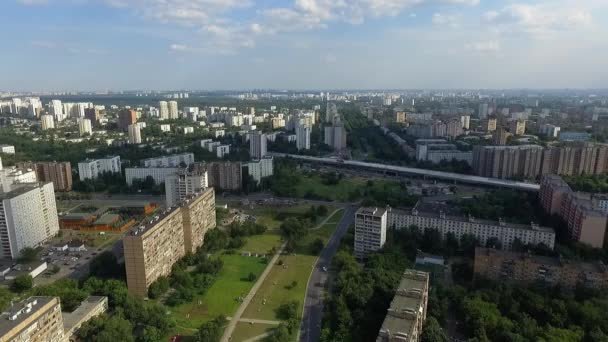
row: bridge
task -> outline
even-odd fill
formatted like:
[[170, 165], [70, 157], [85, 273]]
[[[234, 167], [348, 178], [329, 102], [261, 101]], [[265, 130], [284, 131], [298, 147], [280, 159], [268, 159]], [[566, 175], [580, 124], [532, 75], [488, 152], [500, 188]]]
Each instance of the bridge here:
[[404, 176], [414, 176], [465, 183], [475, 185], [480, 185], [512, 189], [525, 191], [538, 192], [540, 189], [540, 184], [485, 177], [424, 169], [392, 165], [351, 160], [347, 160], [299, 155], [269, 152], [268, 155], [275, 157], [280, 157], [298, 159], [306, 162], [323, 164], [340, 167], [367, 170], [384, 173], [388, 172]]

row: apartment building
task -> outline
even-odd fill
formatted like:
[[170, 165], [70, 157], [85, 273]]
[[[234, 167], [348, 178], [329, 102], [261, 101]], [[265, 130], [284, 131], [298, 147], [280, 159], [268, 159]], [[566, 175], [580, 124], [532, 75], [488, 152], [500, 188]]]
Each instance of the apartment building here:
[[189, 195], [175, 207], [167, 209], [158, 215], [153, 217], [125, 236], [123, 240], [128, 289], [132, 294], [143, 297], [147, 297], [147, 288], [160, 277], [169, 275], [175, 262], [182, 258], [188, 252], [194, 252], [203, 244], [204, 236], [209, 229], [214, 229], [216, 224], [215, 213], [215, 192], [211, 187], [200, 192]]
[[498, 127], [493, 133], [492, 139], [494, 145], [506, 145], [508, 139], [512, 134], [508, 132], [502, 127]]
[[588, 244], [593, 247], [602, 248], [606, 237], [606, 229], [608, 225], [608, 215], [604, 209], [605, 201], [602, 197], [596, 198], [591, 194], [572, 191], [565, 181], [560, 177], [556, 175], [547, 175], [542, 178], [539, 195], [540, 203], [544, 210], [550, 214], [555, 214], [559, 216], [566, 222], [571, 239]]
[[269, 177], [273, 175], [273, 156], [267, 156], [259, 160], [254, 160], [247, 163], [248, 174], [259, 184], [263, 178]]
[[242, 164], [239, 162], [214, 162], [204, 165], [208, 173], [208, 185], [219, 190], [232, 190], [237, 191], [242, 189]]
[[183, 216], [180, 208], [176, 207], [164, 211], [125, 236], [123, 240], [126, 273], [129, 292], [137, 296], [146, 297], [148, 287], [160, 277], [170, 275], [173, 264], [186, 255], [183, 222]]
[[423, 326], [426, 319], [429, 287], [429, 273], [408, 269], [404, 273], [386, 315], [379, 332], [376, 342], [418, 342], [422, 333]]
[[43, 115], [40, 117], [41, 127], [41, 128], [43, 131], [56, 128], [55, 127], [54, 121], [54, 117], [51, 115]]
[[170, 175], [165, 178], [165, 189], [166, 203], [167, 207], [171, 207], [175, 206], [189, 195], [199, 192], [208, 187], [208, 175], [207, 171], [199, 169], [189, 170], [183, 169], [174, 174]]
[[539, 226], [533, 223], [528, 225], [509, 223], [502, 220], [497, 221], [483, 220], [471, 217], [453, 216], [447, 215], [442, 211], [418, 211], [418, 205], [410, 210], [403, 210], [389, 209], [387, 217], [387, 226], [399, 229], [407, 228], [411, 226], [415, 226], [422, 230], [429, 229], [437, 229], [442, 235], [445, 238], [448, 233], [454, 234], [457, 239], [466, 234], [475, 236], [481, 245], [485, 245], [488, 239], [494, 238], [501, 242], [504, 249], [511, 249], [516, 238], [524, 244], [543, 244], [553, 250], [555, 242], [555, 233], [553, 229]]
[[71, 191], [73, 182], [72, 177], [72, 170], [70, 162], [26, 162], [24, 163], [18, 163], [17, 167], [21, 169], [32, 169], [36, 173], [37, 181], [48, 182], [52, 182], [55, 191]]
[[13, 145], [1, 144], [0, 145], [0, 153], [13, 154], [15, 154], [16, 153], [15, 148]]
[[476, 276], [499, 281], [529, 284], [538, 283], [572, 289], [580, 286], [599, 289], [608, 287], [608, 268], [601, 261], [589, 263], [566, 260], [560, 257], [550, 257], [533, 255], [529, 253], [513, 252], [477, 247], [475, 251], [474, 272]]
[[384, 245], [386, 241], [387, 217], [387, 210], [384, 208], [369, 208], [361, 207], [355, 214], [355, 227], [354, 250], [355, 258], [362, 259], [366, 258], [369, 253], [380, 250]]
[[448, 144], [446, 141], [432, 142], [436, 139], [420, 139], [416, 141], [416, 159], [419, 161], [429, 161], [435, 163], [439, 163], [445, 160], [449, 161], [453, 160], [464, 161], [470, 165], [472, 162], [472, 152], [468, 151], [459, 151], [455, 144]]
[[129, 109], [124, 109], [119, 112], [118, 117], [117, 124], [119, 129], [123, 131], [127, 131], [128, 130], [128, 126], [131, 125], [135, 124], [137, 120], [137, 113], [135, 110]]
[[131, 186], [134, 180], [138, 179], [143, 181], [148, 177], [152, 177], [157, 185], [165, 182], [166, 177], [176, 173], [181, 169], [177, 167], [147, 167], [145, 168], [125, 168], [125, 177], [127, 185]]
[[524, 120], [512, 120], [509, 125], [509, 129], [510, 133], [516, 136], [521, 136], [525, 134], [526, 126], [526, 121]]
[[27, 247], [35, 248], [47, 241], [58, 233], [59, 227], [53, 184], [49, 183], [28, 183], [15, 185], [10, 192], [0, 192], [0, 258], [15, 259], [19, 257], [21, 250]]
[[342, 150], [346, 148], [347, 140], [347, 132], [342, 122], [337, 122], [331, 126], [325, 127], [324, 132], [324, 144], [331, 146], [334, 150], [338, 151]]
[[252, 159], [260, 159], [264, 157], [267, 153], [267, 139], [265, 134], [258, 132], [253, 132], [250, 136], [250, 155]]
[[108, 311], [108, 297], [102, 296], [89, 296], [73, 311], [69, 313], [63, 313], [63, 326], [66, 339], [70, 339], [71, 342], [77, 339], [75, 335], [78, 329], [85, 323], [91, 319]]
[[8, 192], [12, 189], [14, 185], [26, 183], [33, 183], [37, 181], [37, 176], [35, 171], [29, 168], [25, 168], [9, 167], [0, 170], [0, 191]]
[[190, 252], [195, 253], [198, 248], [203, 245], [205, 234], [211, 229], [216, 228], [215, 192], [213, 188], [207, 188], [201, 192], [187, 196], [181, 204], [181, 209], [183, 218], [184, 234], [184, 244], [186, 252]]
[[144, 167], [154, 167], [158, 168], [163, 167], [178, 167], [181, 165], [188, 166], [194, 163], [194, 153], [184, 153], [182, 154], [172, 155], [153, 158], [144, 159], [141, 163]]
[[60, 301], [58, 297], [52, 297], [34, 296], [14, 304], [0, 315], [0, 342], [65, 342], [66, 338], [64, 334], [64, 329]]
[[79, 177], [81, 181], [88, 179], [94, 179], [98, 177], [102, 174], [106, 172], [113, 173], [121, 173], [121, 165], [120, 156], [113, 156], [101, 159], [91, 160], [87, 160], [78, 163]]

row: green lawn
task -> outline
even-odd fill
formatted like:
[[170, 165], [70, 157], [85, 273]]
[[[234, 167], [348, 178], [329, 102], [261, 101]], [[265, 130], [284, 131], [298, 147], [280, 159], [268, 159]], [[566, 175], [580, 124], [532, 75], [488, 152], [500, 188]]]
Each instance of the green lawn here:
[[309, 254], [313, 254], [309, 247], [312, 242], [319, 238], [323, 240], [326, 244], [329, 240], [329, 239], [335, 230], [339, 222], [344, 214], [344, 210], [340, 209], [334, 214], [330, 218], [327, 222], [317, 229], [311, 230], [307, 236], [303, 240], [296, 249], [296, 253]]
[[301, 177], [299, 182], [295, 186], [297, 197], [310, 198], [316, 198], [328, 200], [342, 201], [343, 202], [357, 200], [359, 196], [352, 198], [351, 193], [356, 190], [361, 191], [365, 189], [379, 191], [383, 189], [387, 185], [391, 188], [399, 188], [399, 183], [393, 181], [389, 181], [381, 179], [373, 179], [368, 188], [368, 178], [355, 177], [345, 176], [337, 185], [329, 185], [323, 184], [321, 177], [317, 174], [308, 174]]
[[[298, 301], [301, 307], [304, 299], [307, 282], [314, 263], [317, 257], [306, 255], [284, 255], [278, 259], [283, 261], [283, 265], [274, 265], [264, 282], [251, 302], [243, 314], [243, 318], [249, 318], [271, 320], [279, 320], [275, 312], [278, 307], [283, 304], [293, 300]], [[291, 289], [291, 284], [296, 281], [297, 285]]]
[[262, 258], [246, 257], [238, 255], [223, 255], [221, 257], [224, 263], [223, 267], [215, 282], [203, 296], [199, 296], [191, 303], [184, 304], [170, 309], [171, 313], [176, 320], [179, 333], [191, 334], [193, 329], [197, 329], [202, 323], [211, 319], [221, 314], [227, 316], [232, 316], [240, 304], [239, 296], [245, 296], [249, 291], [254, 283], [244, 280], [251, 271], [258, 276], [263, 272], [267, 264], [262, 262]]
[[253, 253], [262, 254], [268, 254], [273, 247], [278, 248], [281, 244], [281, 236], [277, 232], [273, 231], [268, 231], [261, 235], [256, 235], [248, 237], [246, 242], [244, 246], [238, 250], [243, 253], [245, 251]]
[[238, 342], [244, 341], [251, 338], [261, 335], [270, 331], [277, 326], [272, 325], [262, 324], [253, 324], [242, 322], [238, 322], [231, 336], [231, 341]]

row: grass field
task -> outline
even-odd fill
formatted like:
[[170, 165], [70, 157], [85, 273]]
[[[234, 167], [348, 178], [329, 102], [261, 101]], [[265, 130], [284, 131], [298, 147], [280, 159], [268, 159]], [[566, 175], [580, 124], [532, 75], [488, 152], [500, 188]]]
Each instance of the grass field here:
[[191, 303], [184, 304], [170, 309], [170, 311], [177, 323], [179, 333], [191, 334], [193, 329], [198, 329], [202, 323], [211, 319], [221, 314], [227, 316], [231, 316], [236, 310], [240, 304], [239, 297], [247, 294], [254, 283], [246, 280], [247, 275], [251, 272], [259, 276], [267, 265], [263, 263], [261, 258], [247, 257], [236, 255], [221, 255], [224, 265], [215, 282], [204, 295], [197, 298]]
[[262, 324], [251, 324], [243, 322], [239, 322], [236, 327], [231, 337], [231, 341], [238, 342], [244, 341], [251, 338], [258, 336], [270, 331], [277, 326], [272, 325]]
[[120, 238], [122, 234], [120, 233], [105, 232], [101, 235], [97, 232], [80, 231], [65, 229], [60, 230], [61, 236], [53, 239], [53, 243], [65, 242], [69, 242], [73, 240], [82, 240], [86, 241], [86, 246], [96, 248], [103, 247], [109, 244], [114, 242]]
[[[298, 301], [301, 305], [303, 301], [306, 287], [310, 272], [316, 259], [316, 256], [304, 255], [285, 255], [278, 259], [283, 261], [283, 265], [274, 265], [261, 287], [243, 314], [243, 318], [250, 318], [270, 320], [278, 320], [276, 313], [276, 309], [281, 305], [290, 301]], [[293, 281], [297, 282], [295, 287], [291, 288]]]
[[296, 253], [309, 254], [314, 254], [310, 249], [310, 244], [318, 238], [322, 239], [326, 244], [335, 230], [339, 222], [344, 214], [344, 210], [341, 209], [331, 216], [327, 222], [317, 229], [311, 230], [304, 240], [300, 244], [296, 249]]
[[277, 232], [273, 231], [267, 232], [261, 235], [257, 235], [248, 237], [245, 245], [238, 250], [241, 252], [245, 251], [253, 253], [262, 254], [268, 254], [273, 247], [278, 248], [281, 244], [281, 236]]
[[[295, 186], [298, 196], [299, 197], [312, 198], [316, 198], [346, 202], [358, 199], [359, 198], [351, 198], [351, 193], [355, 190], [361, 190], [366, 188], [369, 180], [368, 178], [354, 177], [344, 177], [337, 185], [329, 185], [323, 184], [321, 177], [317, 174], [308, 174], [300, 178], [300, 180]], [[393, 181], [389, 181], [381, 179], [373, 179], [370, 187], [371, 189], [382, 190], [386, 184], [392, 187], [398, 187], [399, 183]]]

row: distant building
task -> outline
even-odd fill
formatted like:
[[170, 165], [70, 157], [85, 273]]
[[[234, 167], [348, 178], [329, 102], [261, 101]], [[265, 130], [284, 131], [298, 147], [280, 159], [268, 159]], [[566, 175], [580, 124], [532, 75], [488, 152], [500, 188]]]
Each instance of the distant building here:
[[380, 250], [384, 245], [386, 240], [387, 218], [387, 210], [383, 208], [360, 208], [355, 215], [355, 227], [354, 250], [355, 257], [359, 259], [363, 259], [367, 257], [369, 253]]
[[483, 130], [486, 132], [494, 132], [497, 128], [497, 119], [495, 118], [488, 118], [484, 120], [483, 119], [481, 126], [482, 130]]
[[121, 173], [121, 165], [120, 156], [113, 156], [100, 159], [92, 160], [87, 160], [78, 163], [78, 167], [79, 177], [81, 181], [88, 179], [93, 179], [97, 178], [102, 174], [106, 172], [113, 173]]
[[78, 121], [79, 131], [79, 135], [82, 136], [88, 135], [92, 135], [92, 127], [91, 122], [89, 119], [83, 118], [79, 118]]
[[591, 134], [586, 132], [572, 132], [560, 131], [558, 137], [559, 141], [577, 141], [582, 142], [590, 140], [591, 136]]
[[[164, 120], [169, 119], [169, 112], [168, 105], [166, 101], [159, 101], [159, 116], [160, 120]], [[162, 126], [161, 124], [161, 128], [162, 130]]]
[[273, 175], [273, 157], [267, 156], [259, 160], [254, 160], [247, 163], [248, 173], [259, 185], [262, 179]]
[[85, 108], [85, 113], [84, 117], [90, 120], [91, 122], [94, 126], [99, 124], [99, 121], [101, 117], [99, 109], [95, 108], [87, 108], [86, 110]]
[[135, 124], [133, 124], [128, 126], [129, 145], [130, 144], [141, 144], [142, 142], [141, 131], [139, 125]]
[[385, 318], [380, 329], [376, 342], [419, 342], [420, 338], [426, 318], [429, 288], [429, 273], [408, 269], [404, 273], [390, 305]]
[[494, 131], [493, 136], [493, 144], [496, 145], [506, 145], [508, 139], [511, 135], [511, 133], [507, 132], [504, 128], [500, 127]]
[[230, 145], [226, 144], [227, 145], [219, 145], [215, 147], [215, 152], [217, 157], [219, 158], [223, 158], [228, 155], [229, 155], [230, 151]]
[[10, 192], [0, 192], [0, 235], [2, 239], [0, 243], [0, 258], [9, 259], [19, 258], [21, 250], [27, 247], [35, 248], [55, 236], [59, 230], [59, 226], [53, 184], [49, 183], [31, 183], [15, 185]]
[[147, 167], [145, 168], [125, 168], [125, 179], [127, 185], [132, 186], [134, 180], [138, 179], [144, 181], [148, 177], [152, 177], [157, 185], [165, 182], [165, 178], [170, 175], [174, 174], [179, 171], [179, 167]]
[[167, 207], [171, 207], [175, 206], [189, 195], [199, 192], [208, 187], [207, 171], [199, 170], [192, 171], [181, 170], [174, 174], [170, 175], [165, 178], [165, 189], [166, 203]]
[[175, 101], [169, 101], [168, 104], [168, 109], [169, 119], [174, 120], [179, 118], [178, 105], [179, 104]]
[[486, 118], [488, 114], [488, 104], [486, 103], [480, 103], [479, 107], [478, 114], [479, 119], [483, 119], [482, 120]]
[[43, 131], [56, 128], [55, 127], [54, 121], [54, 117], [51, 115], [43, 115], [40, 117], [41, 123], [41, 128]]
[[296, 145], [298, 150], [309, 150], [310, 148], [310, 142], [311, 128], [307, 126], [299, 126], [299, 124], [296, 128]]
[[328, 123], [334, 123], [335, 119], [338, 115], [338, 113], [337, 108], [335, 103], [328, 102], [327, 104], [326, 111], [325, 122]]
[[324, 143], [332, 147], [336, 151], [340, 151], [345, 149], [347, 144], [347, 135], [346, 130], [341, 122], [339, 122], [333, 125], [325, 127], [324, 136]]
[[510, 122], [510, 133], [516, 136], [521, 136], [525, 134], [526, 126], [526, 121], [524, 120], [514, 120]]
[[557, 138], [561, 129], [559, 126], [557, 126], [549, 124], [542, 124], [540, 128], [540, 133], [545, 135], [548, 137], [553, 138]]
[[208, 184], [209, 186], [219, 190], [223, 190], [240, 191], [242, 188], [242, 164], [239, 162], [212, 162], [206, 165], [208, 173]]
[[37, 296], [35, 297], [30, 297], [13, 305], [0, 315], [0, 341], [20, 342], [24, 341], [39, 342], [63, 342], [67, 340], [64, 334], [64, 326], [59, 297], [45, 297]]
[[475, 251], [474, 268], [474, 276], [504, 282], [531, 284], [543, 284], [551, 286], [558, 286], [569, 289], [574, 289], [580, 286], [588, 288], [601, 289], [608, 288], [608, 268], [600, 261], [589, 263], [567, 260], [560, 258], [533, 255], [529, 253], [511, 252], [493, 249], [477, 247]]
[[15, 147], [12, 145], [0, 144], [0, 153], [11, 154], [15, 154]]
[[252, 159], [260, 159], [264, 157], [267, 152], [267, 139], [265, 134], [258, 132], [253, 132], [250, 136], [250, 155]]
[[123, 131], [127, 131], [128, 130], [128, 126], [131, 125], [135, 124], [137, 120], [137, 113], [135, 110], [129, 109], [124, 109], [119, 112], [118, 116], [118, 120], [117, 124], [119, 129]]
[[26, 169], [31, 169], [35, 171], [37, 180], [44, 182], [52, 182], [55, 191], [72, 191], [72, 175], [71, 162], [33, 162], [31, 163], [19, 163], [18, 167]]
[[150, 158], [142, 160], [141, 162], [144, 167], [171, 167], [188, 166], [194, 163], [194, 153], [183, 153], [181, 154], [158, 157], [154, 158]]

